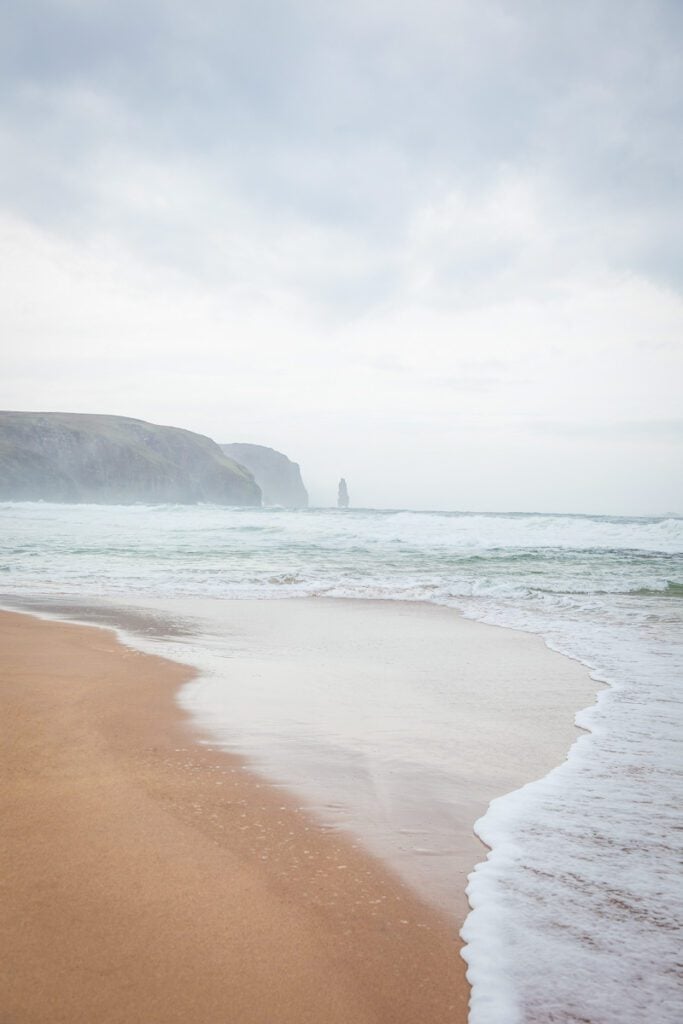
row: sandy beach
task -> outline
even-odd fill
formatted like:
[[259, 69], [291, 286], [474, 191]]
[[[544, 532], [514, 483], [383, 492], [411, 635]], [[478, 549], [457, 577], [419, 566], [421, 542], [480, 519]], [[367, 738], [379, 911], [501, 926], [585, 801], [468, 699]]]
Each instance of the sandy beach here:
[[[2, 871], [4, 917], [0, 1003], [3, 1022], [172, 1022], [256, 1024], [318, 1022], [409, 1024], [466, 1021], [469, 991], [457, 933], [466, 912], [465, 901], [440, 909], [386, 864], [303, 809], [300, 801], [246, 768], [239, 758], [198, 742], [197, 726], [173, 699], [193, 673], [187, 667], [122, 646], [113, 632], [2, 612], [0, 618], [2, 640], [3, 814]], [[284, 622], [291, 636], [295, 619], [323, 613], [344, 633], [345, 615], [356, 616], [354, 660], [373, 637], [400, 631], [405, 640], [397, 655], [405, 673], [411, 623], [415, 624], [414, 657], [424, 660], [458, 620], [463, 675], [473, 657], [481, 663], [463, 686], [463, 793], [459, 796], [460, 824], [452, 870], [461, 881], [485, 851], [470, 829], [489, 799], [552, 765], [575, 735], [564, 697], [548, 721], [544, 743], [530, 754], [524, 731], [534, 726], [518, 709], [517, 741], [492, 755], [506, 710], [503, 690], [496, 706], [490, 697], [504, 676], [512, 693], [521, 671], [535, 664], [539, 679], [551, 669], [590, 686], [581, 668], [547, 651], [537, 639], [464, 622], [446, 610], [391, 604], [332, 603], [321, 613], [324, 602], [260, 602], [260, 640], [243, 641], [235, 673], [249, 671], [250, 658], [266, 646], [263, 622]], [[492, 728], [481, 732], [471, 699], [496, 664], [499, 670], [481, 699]], [[292, 673], [294, 663], [281, 652], [270, 670]], [[248, 604], [236, 602], [235, 622], [246, 630]], [[315, 634], [328, 651], [332, 640], [319, 621]], [[485, 659], [494, 635], [502, 641]]]
[[195, 745], [188, 724], [171, 699], [189, 674], [183, 667], [122, 648], [113, 633], [2, 613], [3, 785], [1, 1007], [4, 1022], [159, 1022], [266, 1024], [270, 1022], [371, 1022], [465, 1021], [468, 993], [453, 924], [420, 901], [381, 864], [317, 826], [278, 791], [243, 770], [234, 758]]

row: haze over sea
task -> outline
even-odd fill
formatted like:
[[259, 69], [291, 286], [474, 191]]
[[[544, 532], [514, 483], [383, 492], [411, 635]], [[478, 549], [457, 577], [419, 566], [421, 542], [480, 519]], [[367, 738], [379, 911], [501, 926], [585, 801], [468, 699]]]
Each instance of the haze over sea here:
[[[157, 609], [160, 597], [194, 614], [194, 660], [219, 672], [223, 653], [214, 628], [196, 611], [204, 601], [307, 596], [420, 601], [452, 606], [475, 620], [536, 632], [552, 647], [583, 662], [607, 687], [577, 721], [588, 731], [574, 744], [568, 760], [543, 779], [493, 802], [476, 830], [493, 851], [470, 879], [472, 910], [464, 929], [474, 988], [472, 1024], [590, 1021], [594, 1024], [671, 1024], [678, 1019], [683, 992], [677, 959], [681, 947], [680, 830], [683, 638], [683, 518], [661, 518], [313, 509], [296, 511], [206, 506], [66, 506], [24, 503], [0, 505], [0, 589], [3, 604], [13, 607], [126, 604]], [[155, 642], [169, 656], [188, 659], [188, 649], [169, 630]], [[437, 722], [426, 742], [449, 743]]]

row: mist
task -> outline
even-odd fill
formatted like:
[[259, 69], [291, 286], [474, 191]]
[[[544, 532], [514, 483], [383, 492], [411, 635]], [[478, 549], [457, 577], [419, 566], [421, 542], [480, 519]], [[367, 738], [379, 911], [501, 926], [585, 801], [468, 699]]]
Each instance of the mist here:
[[182, 6], [145, 0], [137, 4], [41, 2], [5, 5], [3, 20], [0, 198], [2, 245], [0, 407], [13, 410], [106, 413], [188, 428], [222, 443], [247, 442], [275, 447], [299, 463], [313, 504], [334, 505], [338, 479], [346, 477], [353, 506], [649, 514], [683, 512], [681, 391], [683, 307], [678, 249], [681, 232], [680, 187], [681, 5], [672, 2], [544, 4], [457, 3], [334, 5], [303, 2]]

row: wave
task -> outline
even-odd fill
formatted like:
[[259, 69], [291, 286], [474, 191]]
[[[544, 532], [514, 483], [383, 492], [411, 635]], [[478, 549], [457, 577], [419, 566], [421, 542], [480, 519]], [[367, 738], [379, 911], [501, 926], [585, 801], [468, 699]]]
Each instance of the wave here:
[[674, 810], [677, 805], [678, 740], [683, 727], [680, 681], [683, 676], [683, 622], [678, 601], [683, 594], [683, 519], [446, 513], [358, 510], [225, 509], [214, 506], [64, 506], [0, 504], [0, 556], [5, 590], [27, 594], [150, 596], [245, 597], [329, 596], [424, 601], [458, 607], [471, 618], [537, 633], [551, 646], [587, 664], [599, 678], [611, 681], [594, 710], [576, 721], [593, 732], [578, 740], [567, 763], [536, 784], [495, 802], [476, 828], [493, 852], [472, 878], [470, 895], [474, 909], [465, 930], [473, 989], [472, 1024], [594, 1021], [603, 1024], [639, 1024], [656, 1013], [659, 1024], [678, 1020], [670, 967], [678, 948], [671, 925], [677, 906]]

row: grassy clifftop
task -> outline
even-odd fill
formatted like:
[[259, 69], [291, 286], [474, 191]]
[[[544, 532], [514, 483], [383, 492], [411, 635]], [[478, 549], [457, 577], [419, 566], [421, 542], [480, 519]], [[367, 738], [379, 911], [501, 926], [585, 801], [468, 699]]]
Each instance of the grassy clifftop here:
[[181, 503], [212, 502], [229, 505], [260, 505], [260, 489], [248, 471], [221, 451], [220, 447], [208, 437], [178, 428], [151, 424], [141, 420], [118, 416], [62, 413], [0, 412], [0, 500], [41, 500], [63, 502], [125, 503], [136, 502], [168, 502]]

